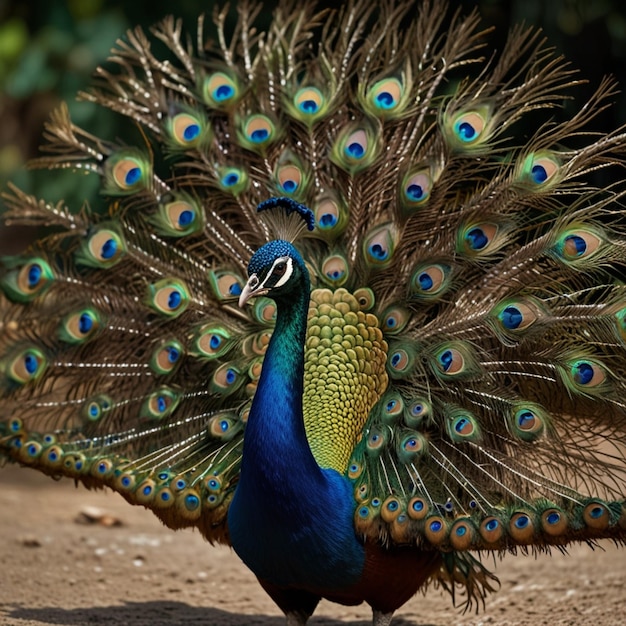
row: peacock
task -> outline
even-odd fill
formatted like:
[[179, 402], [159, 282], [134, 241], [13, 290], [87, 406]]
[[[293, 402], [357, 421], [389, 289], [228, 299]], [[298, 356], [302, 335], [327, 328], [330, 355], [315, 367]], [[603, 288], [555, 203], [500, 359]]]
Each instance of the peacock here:
[[[230, 544], [293, 626], [305, 624], [321, 599], [372, 606], [374, 626], [388, 626], [395, 611], [428, 583], [440, 585], [467, 607], [479, 607], [498, 584], [480, 555], [510, 551], [546, 551], [603, 538], [626, 541], [626, 223], [623, 205], [626, 130], [593, 135], [590, 124], [617, 94], [613, 79], [603, 79], [592, 98], [563, 122], [554, 117], [580, 79], [533, 28], [515, 27], [499, 54], [482, 54], [484, 34], [476, 11], [464, 17], [441, 0], [351, 0], [330, 11], [308, 1], [280, 0], [267, 29], [258, 28], [262, 4], [240, 1], [235, 29], [227, 28], [225, 7], [212, 11], [217, 37], [209, 41], [202, 16], [195, 36], [185, 35], [180, 21], [168, 17], [147, 34], [137, 27], [120, 40], [82, 98], [126, 117], [139, 129], [139, 140], [97, 137], [73, 123], [64, 104], [54, 112], [46, 128], [47, 152], [32, 166], [98, 176], [107, 212], [44, 201], [12, 185], [4, 193], [3, 223], [47, 228], [23, 254], [2, 257], [0, 280], [0, 458], [94, 488], [107, 487], [151, 511], [171, 529], [194, 527], [210, 542]], [[613, 182], [596, 182], [611, 167]]]

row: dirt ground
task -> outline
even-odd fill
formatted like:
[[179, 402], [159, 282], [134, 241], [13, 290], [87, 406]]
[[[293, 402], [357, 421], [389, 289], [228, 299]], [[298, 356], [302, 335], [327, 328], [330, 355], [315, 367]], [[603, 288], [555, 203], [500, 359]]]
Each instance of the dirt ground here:
[[[76, 489], [70, 481], [57, 482], [26, 469], [10, 467], [0, 470], [0, 625], [6, 626], [83, 626], [114, 624], [141, 626], [171, 626], [181, 624], [212, 626], [283, 626], [282, 615], [230, 549], [210, 547], [196, 532], [171, 532], [143, 508], [130, 506], [116, 494]], [[415, 597], [398, 612], [393, 626], [496, 625], [596, 625], [626, 624], [626, 552], [606, 543], [605, 550], [592, 550], [585, 546], [573, 547], [569, 555], [507, 556], [497, 567], [502, 589], [488, 599], [486, 609], [479, 614], [463, 615], [453, 608], [449, 598], [436, 588]], [[344, 607], [322, 601], [310, 625], [315, 626], [366, 626], [371, 623], [368, 606]], [[122, 522], [120, 526], [78, 523], [83, 507], [96, 506]]]

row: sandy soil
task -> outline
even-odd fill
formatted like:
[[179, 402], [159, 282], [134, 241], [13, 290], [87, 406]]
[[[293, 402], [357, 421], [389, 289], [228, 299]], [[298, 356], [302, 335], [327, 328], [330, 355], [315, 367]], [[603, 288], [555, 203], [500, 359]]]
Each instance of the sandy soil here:
[[[130, 506], [116, 494], [76, 489], [68, 480], [57, 483], [30, 470], [10, 467], [0, 470], [0, 624], [10, 626], [129, 624], [140, 626], [171, 626], [179, 624], [201, 624], [205, 626], [283, 626], [281, 614], [230, 549], [210, 547], [196, 532], [171, 532], [143, 508]], [[502, 589], [488, 599], [486, 609], [479, 614], [464, 615], [453, 609], [449, 597], [435, 589], [411, 599], [398, 613], [393, 626], [495, 625], [595, 625], [626, 624], [626, 552], [606, 543], [605, 550], [592, 550], [585, 546], [574, 547], [569, 555], [507, 556], [497, 567]], [[366, 626], [371, 623], [368, 606], [346, 607], [322, 602], [310, 626]], [[79, 523], [80, 512], [86, 505], [99, 507], [121, 521], [121, 526]]]

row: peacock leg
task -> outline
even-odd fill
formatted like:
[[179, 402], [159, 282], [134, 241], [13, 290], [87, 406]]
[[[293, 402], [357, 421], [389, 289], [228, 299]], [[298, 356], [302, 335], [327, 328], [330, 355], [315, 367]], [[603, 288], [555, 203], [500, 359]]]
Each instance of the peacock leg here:
[[286, 621], [287, 626], [305, 626], [309, 616], [304, 615], [300, 612], [291, 612], [286, 614], [287, 623]]
[[385, 613], [381, 611], [373, 610], [373, 626], [389, 626], [392, 620], [393, 616], [393, 612]]
[[263, 588], [283, 612], [287, 619], [287, 626], [304, 626], [314, 611], [321, 598], [317, 595], [303, 590], [279, 587], [259, 578], [258, 580]]

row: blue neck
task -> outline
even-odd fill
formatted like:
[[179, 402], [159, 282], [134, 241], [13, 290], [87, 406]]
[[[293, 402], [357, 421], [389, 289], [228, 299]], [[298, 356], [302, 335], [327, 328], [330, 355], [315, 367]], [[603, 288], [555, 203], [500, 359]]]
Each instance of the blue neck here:
[[356, 539], [353, 528], [353, 501], [352, 488], [346, 479], [333, 470], [321, 469], [317, 464], [307, 442], [302, 413], [304, 348], [310, 291], [308, 276], [303, 272], [302, 284], [293, 293], [293, 300], [278, 300], [276, 325], [264, 361], [261, 375], [246, 426], [240, 479], [228, 514], [229, 533], [234, 549], [256, 575], [275, 584], [287, 584], [320, 588], [328, 584], [332, 587], [349, 585], [357, 580], [362, 568], [364, 557], [362, 546]]

